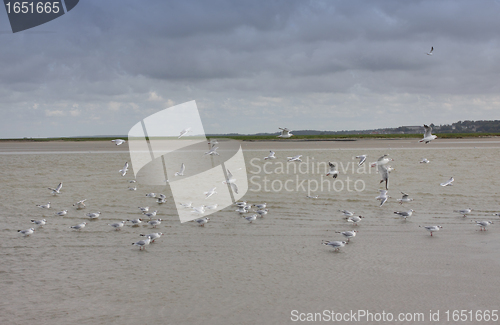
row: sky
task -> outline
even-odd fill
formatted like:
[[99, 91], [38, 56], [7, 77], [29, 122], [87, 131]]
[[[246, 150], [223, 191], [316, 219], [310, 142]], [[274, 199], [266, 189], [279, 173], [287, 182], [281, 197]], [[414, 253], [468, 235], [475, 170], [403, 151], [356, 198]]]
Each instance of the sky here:
[[[73, 10], [55, 20], [28, 30], [13, 34], [5, 10], [0, 7], [0, 138], [88, 136], [93, 135], [126, 135], [133, 125], [150, 115], [172, 106], [196, 100], [206, 133], [240, 133], [277, 132], [279, 126], [295, 130], [308, 129], [338, 131], [430, 124], [447, 124], [462, 120], [500, 119], [500, 1], [338, 1], [254, 0], [250, 1], [82, 0]], [[434, 46], [433, 56], [425, 55]]]

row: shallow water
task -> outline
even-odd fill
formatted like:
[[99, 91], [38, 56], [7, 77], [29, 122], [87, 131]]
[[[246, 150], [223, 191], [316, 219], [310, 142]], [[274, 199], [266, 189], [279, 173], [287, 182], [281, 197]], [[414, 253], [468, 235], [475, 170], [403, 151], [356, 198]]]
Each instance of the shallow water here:
[[[494, 220], [493, 213], [500, 212], [498, 200], [500, 180], [497, 176], [500, 145], [494, 141], [455, 142], [444, 140], [415, 148], [406, 142], [304, 143], [243, 143], [249, 179], [253, 177], [244, 199], [252, 203], [267, 202], [270, 213], [250, 224], [230, 207], [210, 216], [211, 220], [205, 227], [179, 222], [168, 188], [127, 183], [132, 173], [122, 178], [117, 172], [129, 158], [126, 147], [108, 149], [108, 144], [80, 143], [60, 151], [57, 144], [14, 148], [9, 146], [0, 148], [2, 207], [0, 215], [1, 249], [1, 324], [26, 324], [34, 322], [45, 324], [135, 324], [141, 323], [190, 324], [291, 324], [291, 310], [307, 313], [331, 310], [344, 313], [361, 309], [376, 313], [423, 313], [429, 323], [429, 311], [440, 311], [440, 323], [445, 323], [445, 310], [463, 309], [475, 311], [498, 309], [498, 293], [494, 284], [500, 282], [497, 270], [500, 263], [500, 231], [496, 223], [481, 233], [471, 220]], [[390, 174], [389, 193], [392, 197], [383, 207], [378, 207], [379, 176], [374, 169], [352, 169], [356, 155], [368, 153], [367, 164], [387, 152], [395, 161], [390, 164], [396, 169]], [[107, 223], [141, 217], [137, 207], [146, 205], [159, 210], [158, 217], [164, 220], [158, 229], [126, 226], [120, 231], [114, 231]], [[335, 231], [358, 229], [358, 235], [338, 253], [320, 244], [322, 240], [344, 240]], [[139, 233], [162, 231], [164, 236], [142, 251], [130, 243], [140, 240]], [[335, 183], [317, 163], [334, 161], [344, 168]], [[25, 239], [16, 230], [33, 227], [30, 219], [47, 219], [47, 225]], [[357, 227], [344, 221], [339, 209], [347, 209], [365, 217]], [[149, 192], [163, 193], [169, 197], [167, 204], [160, 205], [144, 196]], [[309, 163], [294, 166], [286, 164], [285, 157], [299, 154]], [[440, 224], [444, 228], [432, 236], [418, 225]], [[319, 199], [307, 199], [307, 179], [314, 190], [314, 179], [323, 189], [310, 192]], [[262, 170], [269, 149], [275, 149], [277, 158], [266, 165], [269, 175]], [[414, 209], [414, 215], [405, 222], [392, 212]], [[401, 206], [397, 203], [401, 190], [416, 200]], [[63, 181], [61, 195], [53, 196], [47, 188]], [[472, 207], [472, 213], [466, 219], [452, 210]], [[78, 233], [68, 227], [87, 220], [87, 227]], [[84, 214], [97, 211], [103, 212], [97, 221], [89, 221]], [[86, 198], [87, 209], [76, 210], [72, 204]], [[455, 179], [453, 187], [438, 186], [452, 175]], [[34, 205], [50, 202], [53, 207], [43, 211]], [[68, 215], [59, 218], [54, 212], [69, 209]], [[431, 160], [430, 164], [418, 164], [423, 157]], [[127, 191], [130, 185], [137, 185], [138, 191]], [[270, 191], [263, 189], [266, 175]], [[286, 182], [290, 191], [278, 187]]]

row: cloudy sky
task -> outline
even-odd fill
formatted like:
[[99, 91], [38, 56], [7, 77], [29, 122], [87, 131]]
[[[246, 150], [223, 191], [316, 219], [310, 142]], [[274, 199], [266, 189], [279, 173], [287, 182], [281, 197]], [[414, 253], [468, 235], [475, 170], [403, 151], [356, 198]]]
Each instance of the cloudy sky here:
[[[149, 115], [176, 104], [196, 100], [207, 133], [238, 133], [275, 132], [278, 128], [332, 130], [377, 128], [429, 123], [444, 124], [467, 119], [500, 119], [500, 1], [332, 1], [256, 0], [248, 1], [82, 0], [73, 10], [59, 18], [35, 28], [12, 34], [5, 9], [0, 9], [0, 138], [127, 134], [132, 125]], [[426, 55], [432, 45], [435, 49], [432, 56]]]

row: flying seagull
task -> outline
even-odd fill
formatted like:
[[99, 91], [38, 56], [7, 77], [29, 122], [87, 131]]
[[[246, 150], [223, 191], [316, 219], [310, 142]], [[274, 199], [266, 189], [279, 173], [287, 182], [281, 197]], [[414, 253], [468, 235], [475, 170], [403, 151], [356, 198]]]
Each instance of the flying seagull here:
[[179, 137], [178, 135], [178, 139], [185, 135], [192, 130], [190, 129], [192, 128], [188, 128], [184, 129], [181, 131]]
[[336, 167], [332, 162], [329, 162], [329, 170], [327, 174], [325, 175], [328, 176], [332, 175], [334, 177], [332, 178], [337, 178], [338, 174], [338, 170], [337, 172]]
[[276, 136], [278, 137], [283, 138], [289, 138], [293, 136], [293, 135], [289, 129], [285, 128], [280, 128], [278, 129], [282, 130], [280, 135]]
[[383, 206], [384, 203], [388, 200], [389, 196], [387, 195], [388, 191], [387, 190], [383, 190], [381, 189], [378, 197], [375, 198], [378, 200], [380, 200], [380, 204], [379, 207]]
[[183, 162], [181, 165], [180, 171], [175, 173], [174, 177], [175, 176], [184, 176], [185, 166], [185, 165]]
[[116, 140], [111, 140], [111, 142], [113, 142], [116, 146], [117, 144], [117, 146], [122, 144], [126, 142], [125, 140], [121, 139], [114, 139]]
[[433, 51], [433, 46], [432, 46], [430, 51], [427, 53], [425, 54], [430, 55], [434, 54], [432, 53]]
[[263, 159], [265, 160], [272, 159], [276, 159], [275, 153], [274, 151], [270, 151], [269, 155], [268, 156]]
[[402, 198], [397, 200], [400, 204], [403, 204], [405, 202], [409, 202], [413, 201], [413, 199], [408, 197], [410, 196], [409, 195], [403, 192], [401, 192], [402, 196]]
[[450, 186], [454, 185], [452, 183], [454, 182], [454, 178], [452, 176], [448, 181], [441, 183], [440, 186]]
[[125, 176], [128, 170], [128, 166], [129, 166], [128, 162], [126, 162], [123, 168], [120, 170], [119, 171], [123, 177], [124, 176]]
[[437, 138], [437, 136], [431, 134], [432, 130], [432, 127], [429, 126], [424, 124], [424, 128], [425, 130], [423, 139], [419, 140], [419, 142], [425, 142], [426, 144], [433, 140]]
[[60, 190], [61, 190], [63, 184], [62, 183], [61, 181], [55, 189], [53, 188], [49, 188], [47, 189], [51, 190], [53, 195], [55, 195], [60, 194]]
[[226, 181], [222, 182], [224, 184], [229, 184], [231, 187], [234, 193], [238, 194], [238, 188], [235, 182], [236, 182], [236, 180], [232, 174], [229, 170], [228, 168], [227, 170], [227, 176]]
[[357, 158], [360, 160], [358, 164], [358, 166], [361, 166], [365, 161], [367, 157], [367, 155], [361, 155], [354, 157]]

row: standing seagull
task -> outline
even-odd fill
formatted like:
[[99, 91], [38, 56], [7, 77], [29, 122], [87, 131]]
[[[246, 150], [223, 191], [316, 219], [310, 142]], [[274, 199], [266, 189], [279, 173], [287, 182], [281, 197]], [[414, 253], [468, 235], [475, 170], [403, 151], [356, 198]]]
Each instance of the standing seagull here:
[[269, 155], [268, 156], [263, 159], [265, 160], [272, 159], [276, 159], [275, 153], [274, 151], [270, 151]]
[[79, 231], [85, 227], [87, 223], [85, 222], [83, 222], [79, 224], [74, 226], [68, 227], [74, 229]]
[[454, 185], [452, 183], [454, 182], [454, 178], [452, 176], [448, 181], [441, 183], [440, 186], [450, 186]]
[[50, 202], [49, 202], [45, 205], [36, 205], [37, 207], [45, 209], [49, 209], [50, 207]]
[[135, 245], [140, 247], [140, 250], [145, 249], [145, 246], [149, 245], [151, 241], [151, 237], [149, 236], [147, 236], [147, 238], [143, 240], [137, 241], [139, 242], [132, 243], [132, 245]]
[[329, 162], [329, 170], [327, 174], [325, 175], [328, 176], [332, 175], [334, 177], [332, 178], [337, 178], [338, 174], [338, 170], [337, 172], [336, 167], [332, 162]]
[[181, 165], [180, 171], [175, 173], [174, 177], [175, 176], [184, 176], [185, 166], [185, 165], [183, 162]]
[[185, 135], [192, 130], [190, 129], [192, 128], [188, 128], [184, 129], [181, 131], [179, 137], [178, 135], [178, 139]]
[[323, 245], [327, 245], [332, 247], [335, 248], [335, 251], [339, 251], [341, 247], [344, 247], [347, 242], [343, 241], [326, 241], [326, 240], [322, 242]]
[[423, 139], [419, 140], [419, 142], [425, 142], [426, 144], [433, 140], [437, 138], [437, 136], [431, 134], [432, 130], [432, 127], [429, 126], [424, 124], [424, 128], [425, 130]]
[[388, 200], [389, 196], [387, 195], [388, 191], [386, 190], [379, 190], [380, 192], [379, 196], [375, 198], [378, 200], [380, 200], [380, 204], [379, 207], [382, 207], [384, 203]]
[[397, 211], [393, 213], [396, 214], [404, 218], [405, 220], [405, 222], [407, 218], [411, 216], [414, 211], [414, 210], [411, 209], [407, 211]]
[[432, 46], [430, 51], [427, 53], [426, 54], [430, 56], [433, 54], [433, 46]]
[[250, 222], [248, 223], [252, 223], [255, 219], [256, 221], [256, 219], [258, 215], [256, 214], [251, 215], [253, 216], [241, 216], [243, 217], [248, 221]]
[[112, 142], [116, 145], [118, 146], [126, 142], [125, 140], [121, 139], [114, 139], [116, 140], [111, 140], [111, 142]]
[[413, 201], [413, 199], [408, 197], [410, 196], [409, 195], [403, 192], [401, 192], [402, 196], [402, 198], [397, 200], [400, 204], [403, 204], [405, 202], [409, 202]]
[[364, 218], [363, 216], [351, 216], [353, 217], [348, 217], [346, 218], [347, 222], [354, 223], [357, 227], [358, 223], [359, 222], [360, 222], [362, 218]]
[[486, 227], [494, 223], [491, 221], [475, 221], [477, 226], [479, 226], [481, 231], [486, 231]]
[[49, 188], [47, 189], [51, 190], [53, 195], [55, 195], [60, 194], [60, 190], [61, 190], [63, 184], [62, 183], [61, 181], [58, 186], [54, 189], [55, 188]]
[[201, 218], [196, 220], [196, 221], [199, 225], [204, 227], [204, 226], [210, 219], [207, 217], [203, 218]]
[[35, 220], [33, 219], [30, 221], [40, 227], [43, 227], [46, 223], [46, 219], [39, 220]]
[[238, 194], [238, 188], [235, 182], [236, 180], [229, 170], [228, 168], [227, 171], [227, 176], [226, 181], [222, 182], [224, 184], [229, 184], [234, 193]]
[[431, 236], [433, 236], [433, 232], [438, 231], [444, 227], [438, 225], [436, 226], [420, 226], [419, 224], [419, 227], [422, 227], [428, 230], [429, 231]]
[[293, 135], [291, 131], [289, 129], [285, 128], [278, 128], [281, 130], [281, 134], [277, 136], [279, 137], [277, 138], [291, 138]]
[[128, 166], [129, 166], [128, 162], [126, 162], [123, 168], [120, 170], [119, 171], [123, 177], [124, 176], [125, 176], [128, 170]]
[[126, 221], [125, 220], [120, 222], [109, 224], [108, 225], [114, 228], [118, 231], [119, 230], [125, 225]]
[[22, 230], [18, 230], [18, 232], [22, 234], [22, 235], [26, 237], [29, 236], [34, 233], [35, 229], [36, 228], [29, 228], [31, 229]]
[[347, 242], [351, 241], [350, 240], [350, 238], [355, 237], [357, 233], [357, 230], [353, 230], [351, 231], [337, 232], [335, 233], [339, 233], [341, 234], [347, 238]]
[[359, 164], [358, 162], [358, 166], [360, 166], [366, 161], [367, 157], [367, 155], [361, 155], [354, 157], [360, 159]]
[[471, 213], [472, 209], [470, 208], [466, 208], [468, 209], [455, 210], [452, 212], [457, 212], [464, 215], [462, 216], [465, 217], [466, 217], [467, 214]]

